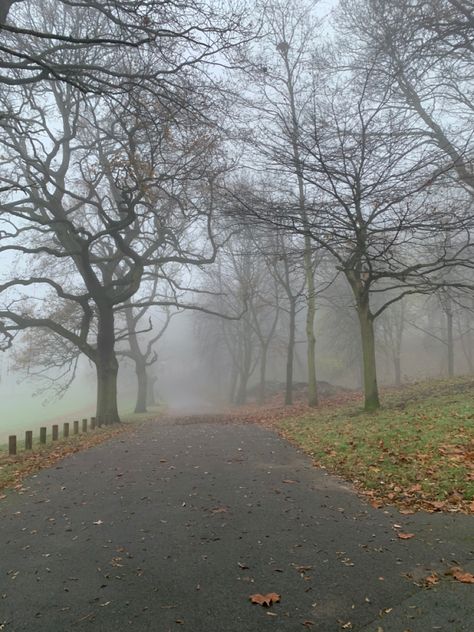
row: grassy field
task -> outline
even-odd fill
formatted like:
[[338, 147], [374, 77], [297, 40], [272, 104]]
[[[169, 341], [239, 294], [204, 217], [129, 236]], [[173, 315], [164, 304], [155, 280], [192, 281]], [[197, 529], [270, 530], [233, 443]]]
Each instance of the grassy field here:
[[358, 400], [334, 402], [303, 416], [280, 421], [277, 425], [284, 436], [301, 447], [312, 456], [317, 464], [355, 483], [358, 488], [372, 499], [374, 506], [391, 503], [406, 511], [421, 508], [431, 511], [445, 510], [474, 512], [474, 378], [458, 378], [452, 380], [432, 381], [412, 384], [400, 389], [387, 390], [383, 394], [383, 408], [375, 413], [364, 413]]

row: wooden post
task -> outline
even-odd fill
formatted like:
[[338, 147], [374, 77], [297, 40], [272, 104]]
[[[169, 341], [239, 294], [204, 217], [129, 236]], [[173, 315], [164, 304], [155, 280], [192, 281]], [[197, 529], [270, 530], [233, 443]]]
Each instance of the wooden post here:
[[16, 435], [10, 435], [9, 438], [9, 455], [16, 455], [17, 453], [17, 439]]
[[32, 447], [33, 441], [33, 432], [31, 431], [26, 431], [25, 434], [25, 450], [31, 450], [33, 446]]
[[79, 434], [79, 422], [78, 420], [74, 420], [73, 425], [73, 434], [75, 435]]
[[45, 427], [41, 427], [40, 430], [40, 443], [42, 444], [46, 444], [47, 438], [47, 428]]
[[[96, 417], [91, 417], [90, 421], [91, 429], [95, 429], [97, 425]], [[99, 425], [100, 427], [100, 424]]]
[[82, 431], [83, 433], [87, 433], [88, 429], [88, 422], [87, 418], [83, 418], [85, 419], [82, 419]]
[[65, 422], [63, 425], [63, 438], [68, 438], [69, 436], [70, 430], [70, 426], [69, 422]]
[[53, 441], [57, 441], [59, 437], [59, 427], [56, 423], [55, 425], [52, 425], [52, 439]]

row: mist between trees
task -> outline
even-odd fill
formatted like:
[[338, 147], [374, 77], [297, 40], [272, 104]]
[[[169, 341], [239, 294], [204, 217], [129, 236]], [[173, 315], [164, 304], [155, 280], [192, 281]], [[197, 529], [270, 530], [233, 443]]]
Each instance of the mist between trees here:
[[377, 364], [385, 382], [400, 383], [405, 377], [473, 370], [473, 270], [471, 236], [473, 228], [473, 4], [466, 0], [401, 1], [343, 0], [324, 18], [314, 2], [189, 2], [182, 6], [166, 1], [101, 3], [6, 0], [0, 3], [0, 257], [0, 341], [12, 368], [48, 397], [61, 397], [85, 363], [95, 369], [98, 420], [118, 423], [118, 374], [137, 377], [136, 412], [145, 412], [162, 380], [178, 401], [205, 399], [243, 404], [252, 396], [261, 402], [282, 383], [287, 405], [293, 402], [295, 383], [303, 383], [309, 404], [316, 407], [322, 379], [364, 388], [366, 410], [380, 406]]

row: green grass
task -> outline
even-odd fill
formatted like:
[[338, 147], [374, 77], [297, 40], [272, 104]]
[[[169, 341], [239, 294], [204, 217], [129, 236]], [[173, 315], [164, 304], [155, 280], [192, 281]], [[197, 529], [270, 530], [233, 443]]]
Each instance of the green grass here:
[[413, 384], [398, 390], [392, 389], [383, 393], [383, 409], [369, 414], [355, 407], [354, 402], [323, 407], [310, 415], [281, 421], [279, 426], [284, 435], [307, 451], [317, 463], [353, 482], [376, 499], [403, 505], [443, 508], [441, 504], [467, 509], [474, 499], [474, 380], [470, 377]]

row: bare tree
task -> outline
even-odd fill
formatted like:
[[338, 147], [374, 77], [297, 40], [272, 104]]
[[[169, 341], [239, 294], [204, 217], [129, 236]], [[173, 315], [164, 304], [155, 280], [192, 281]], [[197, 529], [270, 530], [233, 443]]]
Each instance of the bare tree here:
[[[31, 261], [46, 258], [52, 262], [47, 275], [27, 273], [1, 285], [3, 304], [0, 315], [10, 332], [30, 327], [47, 328], [81, 350], [96, 366], [98, 383], [97, 418], [111, 422], [118, 420], [116, 385], [118, 366], [115, 350], [115, 312], [118, 306], [127, 304], [137, 291], [146, 271], [166, 264], [203, 265], [214, 260], [217, 250], [212, 231], [212, 192], [210, 164], [214, 150], [214, 137], [184, 125], [185, 131], [171, 139], [169, 112], [163, 113], [165, 125], [152, 127], [137, 115], [111, 116], [108, 122], [106, 111], [101, 121], [84, 97], [68, 84], [51, 83], [49, 99], [37, 88], [25, 84], [19, 88], [23, 104], [21, 121], [2, 123], [3, 144], [8, 154], [8, 164], [1, 173], [7, 196], [3, 204], [1, 253], [20, 253]], [[74, 315], [72, 329], [49, 311], [17, 309], [20, 288], [35, 288], [40, 295], [51, 294], [69, 306]], [[192, 173], [196, 181], [185, 181], [184, 170]], [[172, 153], [175, 159], [172, 164], [166, 160]], [[154, 111], [155, 124], [160, 112]], [[15, 95], [4, 97], [11, 102]]]
[[316, 296], [314, 254], [315, 244], [311, 239], [307, 189], [303, 175], [303, 158], [301, 151], [302, 116], [312, 87], [307, 68], [314, 51], [315, 34], [318, 28], [313, 3], [301, 2], [297, 6], [288, 0], [275, 0], [264, 5], [263, 11], [266, 34], [261, 47], [253, 53], [253, 83], [249, 98], [256, 119], [249, 142], [263, 159], [262, 170], [270, 170], [285, 188], [293, 193], [300, 223], [305, 229], [302, 234], [304, 243], [303, 257], [306, 280], [306, 300], [307, 304], [306, 321], [308, 391], [309, 406], [316, 406], [318, 402], [316, 371], [316, 343], [315, 334]]
[[346, 42], [351, 42], [359, 66], [374, 67], [372, 88], [375, 92], [389, 88], [393, 104], [414, 113], [418, 120], [418, 132], [429, 145], [437, 147], [444, 155], [445, 169], [451, 169], [454, 179], [474, 195], [474, 176], [471, 165], [473, 149], [474, 99], [471, 70], [474, 59], [474, 48], [472, 44], [474, 29], [472, 18], [473, 5], [470, 0], [433, 0], [428, 3], [421, 0], [402, 0], [395, 4], [386, 0], [342, 0], [339, 21], [340, 28], [348, 35]]

